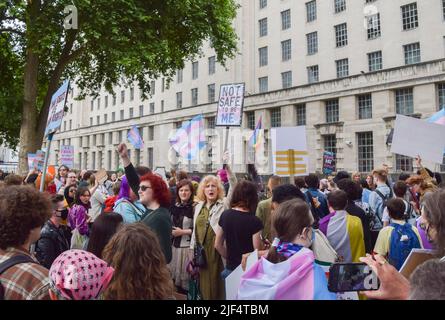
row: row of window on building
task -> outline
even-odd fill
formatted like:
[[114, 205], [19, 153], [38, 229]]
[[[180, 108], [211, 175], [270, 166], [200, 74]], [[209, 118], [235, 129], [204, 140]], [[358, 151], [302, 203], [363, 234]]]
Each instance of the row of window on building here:
[[[416, 43], [408, 44], [403, 46], [405, 60], [405, 64], [408, 65], [421, 62], [420, 43]], [[376, 51], [367, 54], [369, 71], [371, 72], [381, 70], [383, 69], [383, 64], [382, 51]], [[336, 68], [336, 74], [337, 78], [341, 78], [349, 76], [350, 67], [348, 58], [335, 60]], [[320, 74], [319, 65], [307, 66], [307, 79], [308, 83], [314, 83], [319, 82]], [[282, 87], [283, 89], [292, 87], [292, 71], [281, 72]], [[291, 40], [287, 40], [282, 43], [282, 49], [283, 59], [289, 60], [291, 53], [290, 44]], [[259, 48], [260, 62], [260, 66], [264, 66], [268, 64], [267, 51], [268, 47]], [[268, 91], [268, 76], [258, 78], [259, 88], [259, 92], [263, 93]]]
[[[394, 90], [395, 102], [395, 114], [411, 115], [414, 114], [414, 97], [413, 88], [403, 88]], [[365, 119], [371, 119], [373, 115], [372, 106], [372, 93], [357, 95], [356, 98], [356, 117], [358, 120]], [[332, 123], [340, 121], [339, 116], [339, 99], [324, 100], [325, 108], [325, 123]], [[437, 110], [445, 107], [445, 83], [440, 83], [436, 85], [437, 95]], [[306, 104], [298, 104], [296, 107], [296, 113], [297, 117], [296, 121], [296, 125], [306, 125]], [[281, 108], [276, 108], [270, 110], [271, 120], [271, 127], [281, 127]], [[255, 127], [255, 121], [253, 111], [251, 114], [247, 113], [247, 127], [253, 130]]]
[[[356, 170], [357, 170], [363, 173], [370, 173], [374, 168], [374, 139], [372, 131], [366, 131], [364, 132], [356, 132], [357, 156], [358, 162]], [[104, 166], [103, 160], [104, 152], [100, 151], [91, 151], [91, 161], [88, 162], [89, 151], [81, 152], [79, 155], [79, 168], [86, 169], [98, 169]], [[395, 170], [399, 172], [413, 172], [413, 159], [406, 156], [395, 154]], [[335, 134], [329, 134], [321, 136], [323, 150], [333, 152], [336, 156], [338, 151], [337, 144], [337, 138]], [[114, 151], [115, 165], [118, 168], [120, 159], [117, 151], [107, 150], [107, 168], [113, 171], [112, 162], [113, 153]], [[141, 154], [141, 150], [136, 149], [134, 150], [129, 150], [129, 156], [131, 160], [136, 166], [140, 165]], [[153, 168], [153, 148], [147, 148], [147, 163], [150, 168]], [[444, 158], [444, 164], [439, 168], [443, 173], [445, 170], [445, 156]], [[207, 171], [211, 171], [213, 169], [211, 164], [205, 167]], [[212, 150], [209, 148], [209, 157], [212, 158]]]
[[[210, 75], [215, 74], [216, 70], [216, 56], [212, 56], [208, 58], [208, 74]], [[91, 100], [90, 105], [90, 111], [94, 111], [95, 105], [99, 111], [102, 104], [101, 96], [97, 98]], [[199, 61], [194, 61], [196, 62], [192, 62], [192, 80], [198, 79], [199, 69]], [[176, 71], [176, 82], [179, 84], [183, 82], [183, 69], [181, 69]], [[170, 88], [169, 84], [164, 77], [161, 80], [161, 92], [164, 92], [165, 90]], [[156, 81], [150, 81], [150, 95], [154, 95], [156, 92]], [[126, 94], [126, 90], [121, 90], [120, 95], [120, 103], [123, 104], [125, 103]], [[130, 101], [134, 101], [135, 97], [135, 88], [130, 86]], [[108, 108], [109, 104], [109, 96], [105, 95], [103, 103], [104, 108]], [[112, 102], [112, 106], [115, 106], [117, 103], [117, 99], [116, 95], [111, 95]], [[72, 113], [72, 104], [69, 112]], [[162, 107], [160, 112], [163, 112]]]
[[[394, 91], [395, 99], [395, 110], [396, 114], [400, 114], [409, 115], [414, 113], [414, 105], [413, 88], [401, 88]], [[357, 119], [372, 119], [372, 94], [366, 94], [358, 95], [356, 100], [357, 112]], [[325, 115], [326, 123], [339, 122], [339, 99], [325, 100]], [[445, 83], [439, 83], [436, 88], [437, 92], [437, 103], [438, 109], [445, 107]], [[305, 104], [297, 105], [297, 125], [306, 125], [306, 113]], [[271, 110], [271, 127], [281, 127], [281, 113], [280, 108]], [[102, 123], [99, 114], [96, 118], [96, 125], [107, 124], [108, 115], [104, 114]], [[247, 112], [247, 127], [253, 130], [255, 127], [255, 119], [252, 120]], [[177, 94], [177, 108], [182, 107], [182, 91]], [[63, 131], [72, 130], [72, 120], [69, 120], [69, 126], [67, 129], [67, 121], [64, 120]], [[129, 108], [129, 119], [134, 117], [133, 108]], [[116, 121], [115, 116], [115, 112], [111, 112], [111, 122]], [[150, 103], [150, 113], [154, 113], [154, 103]], [[124, 110], [120, 110], [120, 120], [124, 120]], [[143, 116], [143, 107], [141, 104], [139, 112], [139, 116]], [[214, 122], [210, 120], [208, 128], [214, 128]], [[213, 86], [212, 102], [215, 98], [214, 93], [214, 83]], [[90, 117], [90, 125], [93, 126], [93, 117]], [[197, 96], [197, 89], [191, 89], [196, 91]], [[179, 126], [182, 124], [179, 121]]]
[[[415, 2], [401, 6], [403, 30], [412, 30], [419, 26], [417, 3]], [[420, 42], [405, 44], [403, 47], [404, 60], [406, 65], [420, 63], [421, 61]], [[367, 16], [367, 36], [368, 40], [376, 39], [381, 36], [380, 13]], [[348, 39], [347, 22], [334, 26], [335, 32], [336, 47], [345, 47], [348, 43]], [[383, 64], [382, 51], [375, 51], [367, 54], [368, 58], [368, 68], [370, 72], [377, 71], [383, 69]], [[316, 31], [306, 34], [307, 54], [312, 55], [318, 53], [318, 32]], [[349, 58], [335, 60], [337, 73], [337, 78], [340, 78], [349, 76]], [[283, 62], [292, 60], [292, 40], [288, 39], [281, 42], [281, 54]], [[308, 83], [319, 82], [319, 65], [307, 66], [307, 77]], [[308, 22], [314, 21], [317, 17], [316, 0], [314, 0], [306, 3], [307, 17]], [[281, 18], [282, 30], [291, 28], [291, 11], [288, 9], [281, 12]], [[260, 67], [268, 66], [268, 45], [258, 49]], [[287, 88], [292, 86], [292, 71], [286, 71], [281, 74], [282, 78], [282, 87]], [[259, 37], [267, 36], [268, 32], [267, 23], [267, 17], [259, 20]], [[261, 77], [259, 80], [259, 91], [264, 92], [268, 91], [268, 77]], [[346, 0], [339, 1], [335, 0], [335, 11], [336, 13], [346, 10]], [[267, 1], [263, 3], [260, 1], [260, 8], [267, 6]], [[445, 18], [445, 0], [443, 0], [444, 20]]]
[[[401, 6], [401, 13], [403, 30], [409, 30], [418, 27], [419, 22], [417, 6], [417, 2], [414, 2]], [[311, 22], [317, 20], [317, 0], [313, 0], [305, 3], [306, 9], [306, 22]], [[282, 31], [291, 27], [290, 19], [291, 21], [290, 9], [281, 12]], [[346, 0], [332, 0], [335, 14], [345, 11], [347, 10]], [[371, 25], [380, 27], [379, 17], [378, 13], [375, 15], [368, 17], [368, 26], [371, 19]], [[259, 0], [259, 8], [263, 9], [267, 7], [267, 0]], [[445, 0], [437, 0], [442, 2], [443, 17], [445, 20]], [[365, 0], [365, 5], [377, 1], [375, 0]], [[368, 39], [370, 39], [369, 30], [368, 28]], [[372, 39], [375, 35], [371, 35]], [[261, 27], [260, 30], [260, 37], [261, 33]], [[267, 27], [267, 21], [266, 23], [266, 29]]]

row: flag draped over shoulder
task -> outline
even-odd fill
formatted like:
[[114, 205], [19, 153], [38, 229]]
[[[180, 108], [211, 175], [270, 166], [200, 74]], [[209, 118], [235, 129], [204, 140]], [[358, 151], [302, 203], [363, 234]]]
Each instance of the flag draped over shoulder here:
[[262, 116], [260, 116], [260, 118], [249, 140], [249, 145], [257, 149], [260, 147], [262, 140], [262, 131], [261, 133], [262, 125]]
[[139, 133], [137, 126], [133, 125], [129, 131], [127, 137], [128, 141], [137, 149], [143, 149], [144, 147], [144, 142], [142, 138]]
[[196, 157], [200, 149], [204, 147], [206, 142], [204, 131], [204, 121], [202, 115], [199, 115], [184, 123], [181, 128], [177, 129], [177, 130], [173, 137], [169, 139], [169, 141], [174, 150], [179, 153], [180, 156], [188, 160], [192, 160]]
[[319, 223], [319, 230], [325, 234], [327, 239], [339, 256], [343, 257], [343, 261], [348, 263], [355, 262], [360, 262], [358, 258], [365, 256], [365, 249], [363, 229], [360, 218], [350, 215], [345, 211], [336, 211], [338, 212], [333, 212], [321, 219]]
[[327, 280], [324, 271], [319, 265], [315, 263], [313, 251], [303, 247], [302, 249], [283, 262], [273, 264], [263, 257], [259, 260], [242, 276], [240, 285], [238, 290], [237, 299], [242, 300], [248, 299], [249, 300], [336, 300], [336, 294], [330, 293], [327, 288]]

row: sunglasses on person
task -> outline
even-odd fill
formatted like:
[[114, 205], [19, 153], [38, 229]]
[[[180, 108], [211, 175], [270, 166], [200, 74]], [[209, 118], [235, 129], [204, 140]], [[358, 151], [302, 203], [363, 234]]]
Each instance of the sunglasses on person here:
[[140, 189], [143, 193], [144, 192], [148, 189], [152, 189], [152, 187], [148, 186], [140, 185], [139, 187], [139, 191]]

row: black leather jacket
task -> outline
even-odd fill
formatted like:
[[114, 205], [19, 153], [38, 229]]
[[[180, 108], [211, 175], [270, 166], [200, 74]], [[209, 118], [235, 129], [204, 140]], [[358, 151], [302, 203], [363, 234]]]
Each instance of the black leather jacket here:
[[63, 252], [70, 249], [69, 239], [68, 238], [69, 230], [67, 230], [67, 227], [62, 225], [58, 228], [49, 220], [48, 220], [43, 227], [41, 231], [40, 239], [36, 242], [35, 249], [36, 256], [41, 265], [42, 265], [49, 270], [54, 260]]

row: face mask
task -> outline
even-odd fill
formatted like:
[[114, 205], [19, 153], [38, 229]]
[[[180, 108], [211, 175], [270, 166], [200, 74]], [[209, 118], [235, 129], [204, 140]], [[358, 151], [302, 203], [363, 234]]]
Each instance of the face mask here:
[[66, 209], [60, 210], [62, 211], [58, 211], [56, 212], [60, 212], [60, 216], [56, 214], [56, 216], [62, 219], [63, 220], [65, 220], [67, 218], [68, 214], [68, 209], [64, 208]]

